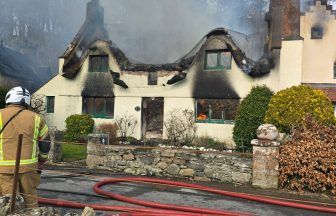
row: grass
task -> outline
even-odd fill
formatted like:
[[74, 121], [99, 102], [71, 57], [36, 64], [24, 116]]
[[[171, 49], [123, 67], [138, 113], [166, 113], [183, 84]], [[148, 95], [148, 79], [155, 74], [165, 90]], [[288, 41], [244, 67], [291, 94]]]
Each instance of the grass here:
[[75, 161], [83, 159], [85, 159], [87, 155], [86, 146], [86, 145], [65, 144], [62, 144], [62, 160], [66, 162]]

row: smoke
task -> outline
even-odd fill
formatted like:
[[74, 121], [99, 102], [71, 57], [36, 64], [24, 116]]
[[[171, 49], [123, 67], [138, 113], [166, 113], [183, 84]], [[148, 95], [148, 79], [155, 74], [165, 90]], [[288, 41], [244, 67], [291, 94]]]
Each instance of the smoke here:
[[[253, 18], [256, 23], [252, 23], [251, 18], [253, 11], [250, 11], [251, 1], [241, 0], [230, 1], [216, 0], [145, 0], [116, 0], [112, 1], [106, 0], [100, 0], [105, 9], [105, 22], [111, 39], [131, 58], [149, 63], [157, 63], [170, 62], [174, 61], [192, 49], [203, 36], [211, 30], [218, 27], [225, 27], [241, 33], [236, 35], [238, 41], [248, 40], [247, 36], [253, 33], [255, 25], [267, 25], [264, 21], [264, 11], [256, 17]], [[254, 4], [257, 5], [264, 1], [257, 0]], [[260, 12], [264, 9], [260, 7]], [[262, 36], [259, 40], [263, 40]]]
[[[264, 21], [264, 15], [268, 8], [268, 0], [144, 0], [100, 0], [101, 5], [105, 8], [105, 22], [110, 38], [114, 42], [125, 52], [128, 57], [147, 63], [159, 63], [172, 62], [191, 50], [204, 35], [214, 28], [223, 27], [237, 31], [234, 36], [245, 49], [251, 51], [251, 57], [261, 55], [264, 41], [266, 25]], [[86, 3], [90, 0], [0, 0], [0, 7], [2, 11], [0, 15], [0, 39], [4, 39], [6, 46], [22, 51], [24, 47], [31, 46], [35, 48], [31, 50], [30, 56], [42, 65], [49, 66], [56, 72], [58, 57], [62, 54], [85, 20]], [[250, 44], [254, 45], [252, 49]]]

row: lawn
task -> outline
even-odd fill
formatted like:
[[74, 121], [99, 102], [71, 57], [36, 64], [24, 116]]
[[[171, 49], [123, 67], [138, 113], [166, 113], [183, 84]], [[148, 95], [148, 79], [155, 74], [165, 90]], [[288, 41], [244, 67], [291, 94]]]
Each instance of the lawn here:
[[62, 144], [62, 160], [66, 162], [73, 161], [82, 160], [80, 159], [85, 159], [87, 154], [86, 149], [86, 145], [65, 144], [64, 144]]

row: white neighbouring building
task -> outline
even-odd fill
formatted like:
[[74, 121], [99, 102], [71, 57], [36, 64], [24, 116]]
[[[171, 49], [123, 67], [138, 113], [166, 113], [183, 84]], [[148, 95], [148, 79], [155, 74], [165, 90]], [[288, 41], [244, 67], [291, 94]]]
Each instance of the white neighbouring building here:
[[59, 61], [59, 73], [47, 83], [34, 93], [38, 95], [44, 95], [47, 103], [46, 119], [49, 125], [60, 130], [65, 130], [65, 120], [69, 115], [86, 113], [93, 116], [96, 126], [102, 123], [112, 123], [117, 118], [125, 115], [132, 116], [138, 121], [133, 136], [138, 139], [156, 137], [165, 137], [163, 122], [167, 119], [170, 113], [177, 109], [188, 109], [194, 111], [197, 124], [197, 135], [211, 137], [221, 141], [232, 142], [232, 132], [234, 124], [234, 116], [239, 101], [246, 96], [252, 86], [264, 84], [276, 92], [294, 85], [305, 84], [325, 90], [332, 100], [336, 102], [336, 24], [335, 13], [327, 1], [319, 0], [313, 1], [309, 11], [304, 14], [300, 13], [300, 0], [270, 0], [270, 10], [266, 16], [268, 28], [268, 47], [264, 55], [258, 62], [254, 62], [248, 58], [234, 41], [226, 29], [221, 28], [215, 29], [206, 35], [194, 49], [174, 63], [158, 65], [145, 64], [131, 61], [109, 38], [104, 26], [104, 11], [97, 0], [93, 0], [88, 3], [86, 20], [80, 30]]

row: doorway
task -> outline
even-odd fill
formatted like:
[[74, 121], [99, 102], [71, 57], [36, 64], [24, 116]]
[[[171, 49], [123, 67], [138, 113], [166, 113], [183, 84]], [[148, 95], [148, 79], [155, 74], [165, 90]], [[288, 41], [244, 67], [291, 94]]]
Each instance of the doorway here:
[[142, 137], [145, 139], [162, 139], [163, 137], [163, 129], [164, 107], [164, 98], [158, 97], [145, 97], [142, 101]]

